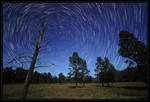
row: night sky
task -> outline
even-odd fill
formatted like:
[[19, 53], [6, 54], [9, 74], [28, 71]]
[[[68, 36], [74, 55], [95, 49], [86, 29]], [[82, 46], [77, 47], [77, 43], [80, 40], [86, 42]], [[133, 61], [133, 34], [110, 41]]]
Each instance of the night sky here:
[[[38, 57], [39, 57], [42, 64], [40, 65], [46, 65], [55, 64], [56, 66], [45, 68], [39, 68], [35, 70], [41, 73], [46, 72], [51, 72], [52, 75], [57, 75], [61, 72], [65, 75], [67, 75], [69, 66], [69, 56], [71, 56], [74, 51], [78, 52], [79, 56], [84, 59], [85, 59], [87, 63], [87, 67], [90, 71], [90, 75], [94, 76], [95, 73], [94, 70], [96, 67], [95, 65], [97, 57], [101, 56], [102, 58], [107, 57], [109, 58], [110, 62], [114, 65], [117, 70], [121, 70], [125, 69], [128, 65], [123, 62], [127, 59], [120, 57], [118, 53], [119, 45], [118, 47], [119, 35], [120, 30], [126, 30], [130, 32], [130, 33], [134, 33], [137, 38], [142, 41], [147, 45], [147, 3], [26, 3], [2, 3], [3, 9], [3, 64], [9, 61], [13, 58], [17, 56], [17, 54], [26, 51], [34, 50], [36, 48], [29, 42], [35, 40], [37, 35], [34, 26], [35, 24], [39, 24], [39, 19], [48, 24], [45, 32], [43, 44], [47, 41], [51, 41], [48, 47], [48, 49], [40, 53]], [[21, 64], [13, 63], [15, 64], [8, 65], [15, 67], [21, 66]], [[28, 69], [29, 64], [25, 65], [25, 69]]]

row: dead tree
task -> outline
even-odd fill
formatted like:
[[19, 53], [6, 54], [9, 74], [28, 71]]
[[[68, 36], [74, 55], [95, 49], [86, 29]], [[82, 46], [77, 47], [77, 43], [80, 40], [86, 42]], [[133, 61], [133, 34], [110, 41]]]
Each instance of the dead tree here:
[[39, 51], [40, 47], [40, 45], [42, 41], [44, 34], [46, 26], [44, 23], [44, 27], [41, 32], [39, 42], [36, 43], [36, 48], [34, 52], [32, 60], [30, 66], [28, 73], [26, 77], [26, 79], [24, 85], [23, 91], [22, 94], [21, 99], [24, 99], [26, 96], [28, 92], [29, 85], [31, 81], [32, 77], [32, 75], [35, 65]]
[[[41, 43], [43, 39], [45, 30], [46, 28], [46, 24], [44, 24], [44, 26], [42, 30], [38, 30], [40, 37], [38, 41], [33, 43], [35, 44], [35, 49], [33, 53], [32, 54], [31, 52], [32, 56], [23, 56], [19, 55], [21, 56], [15, 58], [9, 62], [8, 63], [8, 64], [18, 60], [18, 59], [25, 58], [30, 58], [30, 61], [20, 62], [22, 64], [27, 62], [31, 62], [30, 65], [27, 76], [26, 75], [26, 79], [23, 87], [22, 93], [20, 99], [25, 99], [25, 98], [27, 95], [29, 86], [32, 79], [32, 76], [34, 75], [32, 75], [35, 68], [42, 67], [49, 67], [52, 65], [49, 66], [35, 66], [36, 62], [37, 60], [38, 62], [38, 58], [37, 58], [40, 51], [41, 50], [43, 49], [40, 49], [47, 46], [49, 42], [48, 41], [45, 45], [41, 46]], [[51, 64], [53, 65], [55, 64]]]

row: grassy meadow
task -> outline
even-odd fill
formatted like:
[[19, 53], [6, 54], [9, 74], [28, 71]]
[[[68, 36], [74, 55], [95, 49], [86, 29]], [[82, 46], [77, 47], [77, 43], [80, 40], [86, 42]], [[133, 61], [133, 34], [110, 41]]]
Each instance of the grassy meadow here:
[[[139, 82], [121, 82], [117, 83], [113, 83], [110, 87], [103, 87], [101, 86], [97, 83], [86, 84], [86, 87], [84, 88], [74, 88], [72, 87], [76, 85], [74, 83], [70, 84], [69, 83], [63, 84], [32, 84], [30, 85], [28, 94], [26, 98], [29, 99], [132, 99], [130, 98], [135, 99], [135, 98], [139, 99], [143, 98], [147, 96], [147, 90], [145, 86], [145, 83]], [[8, 84], [4, 85], [3, 86], [3, 99], [19, 99], [23, 86], [23, 84]], [[79, 86], [82, 86], [80, 83]], [[108, 85], [103, 84], [106, 86]]]

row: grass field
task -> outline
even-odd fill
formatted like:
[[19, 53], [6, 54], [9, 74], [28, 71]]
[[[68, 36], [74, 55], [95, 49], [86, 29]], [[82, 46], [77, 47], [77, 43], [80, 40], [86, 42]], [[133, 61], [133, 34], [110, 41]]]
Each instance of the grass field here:
[[[76, 85], [74, 84], [31, 84], [31, 86], [29, 88], [29, 92], [27, 96], [27, 99], [120, 99], [139, 98], [145, 98], [143, 97], [147, 96], [147, 90], [145, 86], [145, 83], [135, 82], [122, 82], [118, 83], [112, 83], [114, 84], [110, 86], [112, 87], [102, 87], [95, 83], [90, 84], [86, 84], [86, 87], [84, 88], [74, 88], [72, 87]], [[23, 84], [14, 84], [10, 85], [3, 85], [3, 99], [19, 99], [23, 86]]]

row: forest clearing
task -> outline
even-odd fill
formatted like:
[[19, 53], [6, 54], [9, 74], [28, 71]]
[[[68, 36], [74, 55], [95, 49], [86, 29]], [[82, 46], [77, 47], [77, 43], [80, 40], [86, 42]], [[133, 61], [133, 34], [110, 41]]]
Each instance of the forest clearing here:
[[[29, 88], [29, 92], [26, 98], [27, 100], [30, 99], [142, 99], [146, 97], [147, 95], [147, 90], [144, 82], [117, 82], [109, 85], [111, 86], [109, 87], [108, 88], [105, 82], [104, 85], [106, 86], [102, 87], [100, 83], [94, 83], [86, 84], [86, 87], [82, 88], [83, 87], [78, 88], [74, 88], [75, 84], [76, 83], [68, 83], [58, 84], [60, 83], [54, 84], [31, 84], [31, 86]], [[3, 96], [4, 100], [11, 99], [19, 99], [20, 94], [21, 96], [21, 91], [23, 87], [23, 84], [7, 84], [3, 86]], [[78, 86], [82, 86], [82, 84], [78, 84]]]

